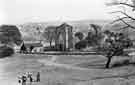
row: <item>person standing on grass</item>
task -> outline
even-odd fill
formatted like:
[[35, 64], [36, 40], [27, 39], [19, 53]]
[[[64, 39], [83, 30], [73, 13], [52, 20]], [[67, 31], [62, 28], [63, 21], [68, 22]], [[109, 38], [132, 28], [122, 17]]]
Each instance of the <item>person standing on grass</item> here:
[[21, 82], [22, 84], [22, 76], [19, 75], [18, 77], [18, 81], [19, 85], [20, 85]]
[[32, 44], [30, 47], [30, 53], [32, 53], [32, 51], [34, 48], [34, 46]]
[[37, 82], [40, 82], [40, 72], [38, 72], [37, 75]]
[[21, 83], [21, 79], [19, 79], [18, 81], [19, 85]]

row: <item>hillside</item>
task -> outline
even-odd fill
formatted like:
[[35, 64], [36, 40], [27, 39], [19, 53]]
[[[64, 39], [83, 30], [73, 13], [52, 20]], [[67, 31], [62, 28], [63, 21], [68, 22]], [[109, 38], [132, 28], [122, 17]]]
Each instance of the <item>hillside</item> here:
[[[102, 26], [102, 30], [110, 30], [115, 32], [119, 32], [121, 31], [126, 33], [129, 34], [129, 35], [133, 40], [135, 33], [133, 29], [120, 30], [120, 28], [124, 27], [126, 25], [120, 22], [115, 24], [111, 24], [109, 23], [113, 21], [109, 20], [81, 20], [79, 21], [69, 21], [65, 22], [68, 23], [68, 24], [73, 26], [73, 30], [74, 32], [78, 31], [82, 32], [86, 35], [87, 34], [90, 27], [89, 24], [93, 24], [91, 23], [95, 24], [100, 25]], [[37, 22], [33, 23], [35, 22], [30, 23], [26, 23], [18, 25], [19, 28], [23, 36], [23, 39], [26, 40], [30, 40], [34, 41], [39, 39], [38, 33], [36, 29], [39, 28], [40, 28], [41, 32], [43, 32], [46, 27], [49, 26], [58, 26], [62, 24], [64, 22], [57, 22], [53, 21], [55, 22], [39, 22], [35, 23]], [[133, 22], [129, 22], [133, 25], [135, 24]]]
[[[37, 40], [38, 38], [38, 34], [36, 29], [37, 27], [40, 28], [40, 29], [42, 33], [47, 26], [55, 25], [53, 26], [58, 26], [64, 22], [39, 22], [41, 23], [37, 22], [39, 23], [26, 23], [18, 25], [19, 28], [23, 36], [23, 39], [26, 40]], [[103, 28], [104, 30], [105, 25], [106, 25], [111, 21], [107, 20], [81, 20], [79, 21], [69, 21], [65, 22], [68, 23], [68, 24], [73, 26], [73, 31], [80, 31], [86, 34], [87, 34], [87, 33], [89, 29], [89, 24], [93, 24], [91, 23], [101, 25]]]

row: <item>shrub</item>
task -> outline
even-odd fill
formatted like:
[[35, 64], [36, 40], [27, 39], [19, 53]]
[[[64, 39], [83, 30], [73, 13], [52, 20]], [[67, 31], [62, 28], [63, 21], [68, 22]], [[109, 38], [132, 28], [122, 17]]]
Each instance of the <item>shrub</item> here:
[[1, 46], [0, 49], [0, 58], [2, 58], [10, 56], [14, 54], [14, 52], [13, 48], [5, 46]]
[[77, 36], [79, 40], [82, 40], [84, 36], [85, 35], [81, 32], [76, 32], [75, 35], [76, 38]]
[[81, 49], [88, 47], [87, 46], [87, 41], [86, 40], [83, 40], [79, 41], [79, 42], [75, 44], [75, 48], [80, 50]]
[[51, 46], [47, 47], [44, 47], [44, 51], [57, 51], [56, 47], [54, 46], [49, 47]]

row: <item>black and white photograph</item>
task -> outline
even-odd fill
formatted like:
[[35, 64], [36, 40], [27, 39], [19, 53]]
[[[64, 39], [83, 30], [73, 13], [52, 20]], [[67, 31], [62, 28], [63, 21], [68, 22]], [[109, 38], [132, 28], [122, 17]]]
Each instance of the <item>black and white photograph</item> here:
[[135, 0], [0, 0], [0, 85], [135, 85]]

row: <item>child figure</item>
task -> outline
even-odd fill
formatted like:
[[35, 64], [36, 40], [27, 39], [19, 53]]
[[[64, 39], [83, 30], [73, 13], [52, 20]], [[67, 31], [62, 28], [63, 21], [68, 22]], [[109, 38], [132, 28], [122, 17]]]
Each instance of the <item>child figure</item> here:
[[32, 85], [33, 80], [32, 75], [32, 73], [28, 73], [28, 77], [30, 82], [30, 85]]
[[22, 76], [20, 75], [18, 75], [18, 81], [19, 85], [20, 85], [21, 82], [22, 84]]
[[22, 75], [22, 85], [26, 85], [27, 77], [24, 75]]

